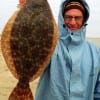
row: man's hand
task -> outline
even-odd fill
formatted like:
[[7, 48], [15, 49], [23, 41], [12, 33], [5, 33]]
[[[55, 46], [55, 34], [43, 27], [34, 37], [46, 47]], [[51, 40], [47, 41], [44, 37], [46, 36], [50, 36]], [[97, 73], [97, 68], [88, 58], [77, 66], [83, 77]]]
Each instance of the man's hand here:
[[24, 4], [26, 1], [27, 0], [19, 0], [19, 4]]
[[18, 8], [22, 8], [23, 6], [26, 2], [26, 0], [19, 0]]

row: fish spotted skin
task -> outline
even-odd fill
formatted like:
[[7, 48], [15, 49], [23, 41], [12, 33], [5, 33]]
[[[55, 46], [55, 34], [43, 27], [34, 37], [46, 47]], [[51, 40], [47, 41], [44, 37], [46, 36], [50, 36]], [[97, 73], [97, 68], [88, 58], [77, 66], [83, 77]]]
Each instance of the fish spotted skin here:
[[[8, 66], [8, 67], [14, 76], [19, 80], [16, 87], [14, 89], [9, 98], [9, 100], [22, 100], [21, 96], [19, 96], [17, 91], [19, 91], [24, 95], [24, 93], [25, 93], [28, 95], [25, 95], [25, 97], [23, 97], [23, 100], [27, 100], [25, 98], [28, 100], [34, 100], [32, 99], [28, 99], [27, 97], [29, 97], [28, 94], [33, 94], [31, 92], [31, 91], [29, 87], [29, 82], [33, 80], [39, 76], [43, 71], [48, 63], [55, 47], [57, 42], [57, 27], [52, 15], [52, 13], [51, 11], [48, 3], [47, 0], [26, 0], [26, 2], [24, 6], [18, 11], [17, 10], [11, 18], [10, 18], [5, 27], [1, 38], [1, 48], [6, 62]], [[30, 92], [28, 92], [28, 93], [22, 91], [25, 89], [25, 91], [26, 91], [30, 90]], [[32, 95], [30, 95], [31, 98], [32, 98]], [[17, 98], [18, 96], [18, 99], [14, 99]]]

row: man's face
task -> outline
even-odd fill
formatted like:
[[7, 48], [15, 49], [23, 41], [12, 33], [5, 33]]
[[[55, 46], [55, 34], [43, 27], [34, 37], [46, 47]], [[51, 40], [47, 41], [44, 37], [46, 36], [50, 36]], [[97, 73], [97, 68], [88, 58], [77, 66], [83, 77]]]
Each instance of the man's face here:
[[67, 24], [68, 28], [70, 28], [72, 30], [78, 30], [80, 27], [81, 29], [81, 27], [83, 24], [83, 19], [84, 21], [83, 15], [81, 11], [77, 9], [71, 9], [67, 11], [66, 11], [64, 15], [64, 21], [66, 26]]

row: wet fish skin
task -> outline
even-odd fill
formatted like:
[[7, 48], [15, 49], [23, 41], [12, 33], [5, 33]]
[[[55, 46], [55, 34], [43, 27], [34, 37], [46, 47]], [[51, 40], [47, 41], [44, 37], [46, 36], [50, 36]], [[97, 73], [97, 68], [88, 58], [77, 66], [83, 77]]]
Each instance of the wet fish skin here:
[[39, 76], [43, 71], [48, 63], [55, 47], [57, 42], [57, 27], [54, 20], [48, 3], [47, 0], [26, 0], [26, 4], [18, 11], [14, 13], [14, 15], [10, 18], [5, 27], [1, 38], [1, 45], [3, 54], [8, 67], [12, 73], [18, 80], [18, 82], [16, 86], [9, 97], [9, 100], [33, 100], [33, 97], [29, 86], [29, 82], [33, 80]]

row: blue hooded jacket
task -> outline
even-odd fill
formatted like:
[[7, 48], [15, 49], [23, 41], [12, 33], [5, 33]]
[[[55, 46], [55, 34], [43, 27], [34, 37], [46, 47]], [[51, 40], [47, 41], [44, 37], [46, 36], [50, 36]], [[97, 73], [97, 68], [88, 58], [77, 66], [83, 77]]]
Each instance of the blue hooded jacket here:
[[[84, 24], [79, 30], [75, 31], [70, 30], [67, 26], [64, 25], [64, 19], [63, 21], [62, 11], [63, 3], [65, 0], [63, 0], [63, 1], [60, 8], [58, 20], [59, 36], [58, 42], [56, 46], [55, 50], [52, 56], [49, 64], [44, 71], [40, 78], [38, 86], [36, 91], [35, 100], [94, 100], [94, 94], [96, 98], [98, 94], [100, 94], [100, 88], [98, 90], [98, 83], [96, 88], [95, 86], [97, 81], [100, 82], [98, 76], [99, 76], [100, 68], [100, 49], [96, 47], [93, 43], [91, 43], [85, 39], [86, 31], [86, 23], [88, 19], [89, 15], [89, 9], [88, 5], [85, 0], [80, 0], [85, 7], [87, 14], [86, 20], [84, 23]], [[70, 0], [66, 0], [68, 3]], [[99, 100], [100, 100], [100, 98], [98, 99]], [[100, 87], [100, 83], [99, 86]]]

